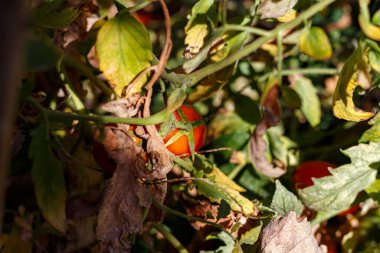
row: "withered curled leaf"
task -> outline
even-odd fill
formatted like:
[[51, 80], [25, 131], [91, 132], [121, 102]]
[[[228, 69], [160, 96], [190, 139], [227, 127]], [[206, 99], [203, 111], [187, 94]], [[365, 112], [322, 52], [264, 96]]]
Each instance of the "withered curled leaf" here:
[[[113, 176], [107, 184], [101, 208], [98, 217], [98, 225], [96, 231], [97, 238], [100, 243], [100, 252], [130, 252], [132, 244], [131, 234], [140, 233], [149, 222], [156, 222], [161, 220], [163, 216], [163, 212], [151, 204], [154, 197], [158, 202], [163, 203], [166, 193], [167, 187], [166, 183], [155, 183], [156, 180], [166, 180], [166, 174], [170, 171], [171, 167], [170, 157], [165, 150], [160, 149], [160, 144], [155, 144], [155, 138], [148, 138], [147, 155], [141, 147], [136, 145], [134, 141], [127, 133], [128, 125], [122, 124], [116, 126], [106, 126], [102, 142], [110, 157], [116, 162], [117, 166]], [[110, 103], [102, 108], [119, 116], [130, 117], [136, 115], [139, 104], [139, 99], [131, 97], [135, 101], [126, 101], [126, 99], [121, 99]], [[143, 209], [148, 210], [148, 214], [143, 225]], [[146, 156], [151, 165], [151, 169], [147, 171], [146, 160]], [[145, 185], [143, 182], [149, 182]]]
[[342, 119], [350, 121], [360, 121], [367, 120], [375, 114], [372, 112], [367, 112], [360, 109], [355, 106], [353, 99], [355, 89], [359, 84], [359, 70], [364, 68], [365, 64], [360, 46], [359, 46], [345, 63], [339, 75], [338, 83], [334, 94], [333, 101], [333, 112], [336, 117]]
[[279, 123], [280, 119], [280, 109], [279, 105], [277, 101], [278, 91], [278, 86], [275, 84], [268, 84], [268, 87], [266, 91], [263, 95], [262, 105], [263, 109], [263, 117], [259, 124], [255, 128], [250, 140], [249, 149], [250, 147], [250, 154], [251, 160], [254, 166], [258, 171], [266, 176], [273, 178], [277, 178], [281, 176], [286, 173], [285, 169], [275, 166], [266, 158], [267, 144], [264, 139], [264, 134], [266, 133], [267, 129]]
[[264, 228], [260, 237], [260, 244], [258, 252], [263, 253], [303, 253], [308, 252], [321, 253], [326, 252], [318, 244], [312, 232], [312, 228], [306, 218], [298, 219], [295, 212], [291, 211], [285, 216], [271, 221], [268, 226]]

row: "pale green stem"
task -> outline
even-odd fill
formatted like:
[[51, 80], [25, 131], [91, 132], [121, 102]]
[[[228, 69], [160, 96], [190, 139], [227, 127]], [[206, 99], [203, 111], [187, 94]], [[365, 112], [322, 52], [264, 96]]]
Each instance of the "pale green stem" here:
[[283, 31], [279, 31], [277, 35], [277, 51], [278, 49], [277, 56], [277, 69], [278, 83], [281, 87], [282, 83], [282, 77], [283, 59], [283, 50], [282, 39]]
[[261, 36], [266, 36], [270, 33], [266, 31], [258, 28], [247, 26], [240, 25], [226, 24], [228, 25], [224, 25], [225, 31], [234, 30], [240, 31], [244, 31], [250, 33]]
[[82, 114], [78, 114], [68, 113], [56, 111], [52, 111], [41, 106], [37, 101], [32, 98], [28, 98], [28, 102], [32, 103], [43, 115], [46, 118], [53, 120], [58, 120], [62, 121], [69, 120], [90, 121], [103, 124], [114, 123], [124, 124], [143, 125], [154, 125], [159, 124], [167, 120], [171, 112], [163, 110], [151, 116], [144, 118], [121, 118], [109, 116], [90, 115]]
[[282, 24], [268, 33], [268, 35], [259, 38], [254, 41], [243, 48], [239, 51], [237, 51], [224, 59], [224, 60], [207, 66], [188, 75], [184, 83], [189, 86], [193, 86], [206, 77], [234, 63], [238, 60], [242, 58], [247, 56], [259, 48], [268, 41], [272, 39], [276, 38], [277, 34], [281, 31], [292, 29], [301, 24], [305, 20], [311, 17], [322, 10], [336, 0], [327, 0], [319, 2], [300, 14], [300, 15], [290, 22]]
[[176, 237], [161, 224], [154, 224], [153, 227], [154, 228], [162, 234], [170, 243], [179, 253], [188, 253], [187, 249], [180, 243]]

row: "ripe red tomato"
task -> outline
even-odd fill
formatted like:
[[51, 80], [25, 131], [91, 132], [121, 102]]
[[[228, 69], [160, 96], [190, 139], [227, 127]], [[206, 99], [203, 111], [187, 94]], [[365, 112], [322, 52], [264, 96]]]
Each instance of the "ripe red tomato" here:
[[[323, 161], [307, 161], [309, 162], [302, 163], [296, 170], [293, 175], [293, 180], [295, 184], [296, 189], [303, 189], [313, 185], [312, 178], [319, 178], [331, 175], [328, 168], [336, 169], [336, 166], [330, 163]], [[339, 216], [345, 216], [346, 214], [353, 213], [359, 209], [359, 205], [356, 205], [340, 213], [339, 212]]]
[[[206, 135], [206, 127], [202, 117], [192, 106], [182, 105], [174, 114], [177, 120], [184, 123], [189, 122], [193, 123], [201, 121], [201, 124], [196, 126], [193, 128], [194, 142], [194, 151], [197, 152], [203, 145], [205, 141]], [[191, 151], [188, 138], [184, 133], [175, 141], [169, 145], [167, 147], [169, 151], [176, 155], [186, 156], [190, 156]], [[181, 129], [176, 129], [167, 134], [163, 139], [165, 144]], [[178, 110], [181, 110], [184, 115], [186, 119], [181, 119]]]

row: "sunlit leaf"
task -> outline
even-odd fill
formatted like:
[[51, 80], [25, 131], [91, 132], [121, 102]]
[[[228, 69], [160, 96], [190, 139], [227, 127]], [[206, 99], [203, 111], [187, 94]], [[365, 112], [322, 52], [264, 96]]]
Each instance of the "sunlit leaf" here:
[[380, 161], [380, 143], [371, 143], [369, 144], [360, 144], [343, 151], [343, 153], [351, 158], [351, 163], [343, 165], [335, 169], [329, 169], [331, 175], [325, 177], [313, 179], [314, 185], [307, 187], [298, 191], [304, 204], [313, 209], [320, 211], [330, 211], [334, 210], [339, 211], [344, 210], [350, 207], [359, 192], [369, 187], [376, 179], [377, 170], [375, 164]]
[[[121, 96], [125, 87], [141, 72], [149, 66], [152, 59], [152, 47], [148, 31], [146, 30], [144, 26], [131, 15], [125, 12], [112, 19], [107, 21], [101, 28], [98, 34], [96, 44], [96, 49], [99, 60], [99, 67], [113, 87], [116, 93]], [[137, 82], [129, 92], [129, 94], [140, 91], [147, 79], [145, 75], [137, 81]]]
[[321, 116], [321, 108], [319, 98], [317, 93], [317, 89], [312, 84], [311, 80], [303, 77], [301, 77], [296, 79], [294, 86], [294, 90], [296, 91], [298, 95], [301, 99], [301, 110], [312, 127], [316, 127], [320, 122]]
[[364, 142], [380, 142], [380, 116], [376, 116], [378, 117], [374, 118], [373, 126], [364, 132], [361, 137], [359, 141], [359, 142], [363, 143]]
[[65, 189], [64, 174], [63, 168], [60, 162], [58, 161], [53, 152], [52, 147], [50, 142], [47, 128], [43, 126], [40, 126], [31, 132], [32, 140], [29, 149], [29, 156], [32, 160], [32, 175], [35, 186], [35, 190], [38, 204], [42, 211], [44, 217], [53, 227], [62, 232], [65, 232], [66, 228], [66, 217], [65, 210], [67, 194]]
[[332, 55], [332, 48], [329, 39], [327, 35], [323, 29], [319, 27], [310, 27], [312, 28], [305, 29], [302, 33], [300, 37], [300, 50], [304, 53], [317, 60], [325, 60], [329, 59]]
[[248, 231], [242, 235], [239, 241], [239, 244], [245, 244], [252, 245], [258, 240], [262, 227], [262, 222], [260, 225], [253, 228]]
[[380, 179], [375, 179], [377, 180], [366, 189], [365, 190], [366, 192], [373, 200], [378, 202], [379, 204], [380, 202]]
[[280, 215], [284, 216], [291, 211], [295, 211], [300, 216], [304, 208], [301, 202], [293, 193], [289, 191], [283, 186], [279, 180], [276, 180], [276, 189], [270, 206]]
[[222, 231], [217, 234], [211, 234], [206, 237], [206, 240], [214, 240], [216, 239], [221, 241], [225, 244], [221, 246], [220, 246], [215, 250], [210, 251], [206, 250], [201, 250], [200, 253], [205, 253], [224, 252], [228, 252], [235, 253], [234, 250], [235, 246], [235, 242], [229, 235]]
[[199, 193], [209, 198], [213, 201], [220, 202], [222, 198], [230, 205], [231, 209], [235, 211], [240, 212], [246, 215], [255, 215], [256, 213], [255, 207], [253, 203], [249, 200], [243, 196], [237, 191], [231, 188], [226, 185], [213, 182], [209, 179], [194, 179], [194, 183], [197, 185]]
[[211, 173], [210, 173], [206, 175], [207, 177], [212, 179], [215, 183], [220, 185], [224, 185], [229, 188], [230, 188], [239, 192], [245, 192], [246, 190], [242, 187], [240, 186], [231, 179], [224, 174], [221, 170], [216, 167], [214, 167]]
[[324, 252], [318, 245], [318, 243], [315, 238], [310, 224], [306, 218], [301, 219], [297, 218], [296, 212], [290, 211], [286, 216], [273, 220], [264, 228], [262, 233], [260, 237], [260, 241], [259, 248], [258, 252], [263, 253], [292, 253], [290, 252], [298, 253], [311, 252], [320, 253]]
[[284, 22], [283, 23], [289, 22], [296, 18], [297, 12], [296, 10], [292, 9], [287, 12], [287, 13], [282, 16], [281, 16], [276, 19], [280, 22]]
[[370, 118], [374, 115], [372, 112], [367, 112], [360, 109], [356, 107], [353, 101], [353, 97], [354, 91], [358, 83], [358, 69], [363, 66], [362, 51], [359, 46], [345, 63], [339, 75], [339, 79], [335, 91], [333, 99], [333, 111], [334, 115], [338, 118], [343, 119], [350, 121], [361, 121], [366, 120]]
[[[215, 92], [222, 88], [231, 78], [235, 68], [235, 65], [231, 65], [223, 69], [210, 75], [204, 79], [196, 85], [196, 90], [190, 94], [187, 100], [190, 103], [194, 103], [208, 98]], [[230, 54], [240, 49], [243, 45], [247, 38], [248, 34], [247, 32], [227, 32], [223, 37], [222, 44], [220, 44], [220, 47], [216, 47], [215, 49], [210, 51], [210, 58], [209, 63], [221, 61]], [[243, 25], [247, 23], [248, 19], [244, 19], [238, 23]]]
[[185, 56], [186, 58], [190, 58], [194, 55], [196, 55], [203, 46], [205, 38], [209, 35], [209, 26], [208, 22], [216, 17], [216, 12], [214, 2], [214, 0], [200, 0], [193, 6], [190, 18], [185, 28], [185, 43], [187, 46]]
[[283, 16], [289, 12], [295, 6], [298, 1], [299, 0], [262, 0], [261, 3], [258, 8], [258, 13], [261, 13], [261, 18], [264, 19], [273, 18], [277, 18]]

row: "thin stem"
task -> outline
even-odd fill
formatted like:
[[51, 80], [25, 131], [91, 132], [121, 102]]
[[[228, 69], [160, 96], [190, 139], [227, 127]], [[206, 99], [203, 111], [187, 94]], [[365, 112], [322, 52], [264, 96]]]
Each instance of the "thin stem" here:
[[188, 216], [187, 215], [172, 209], [164, 205], [159, 202], [154, 198], [152, 198], [153, 204], [158, 208], [166, 212], [191, 221], [197, 221], [208, 224], [224, 232], [228, 235], [234, 240], [236, 240], [235, 239], [230, 232], [227, 231], [223, 226], [218, 224], [201, 218]]
[[28, 101], [36, 107], [43, 115], [43, 116], [48, 118], [52, 120], [58, 120], [62, 121], [69, 120], [90, 121], [103, 124], [114, 123], [124, 124], [143, 125], [154, 125], [159, 124], [167, 120], [171, 112], [166, 111], [165, 109], [151, 116], [144, 118], [121, 118], [109, 116], [89, 115], [83, 114], [79, 114], [67, 113], [56, 111], [52, 111], [43, 107], [33, 98], [29, 98]]
[[336, 69], [332, 68], [307, 68], [303, 69], [292, 69], [282, 70], [282, 76], [292, 75], [296, 74], [313, 75], [317, 74], [318, 75], [335, 75], [339, 73], [340, 72]]
[[244, 31], [250, 33], [261, 36], [266, 36], [270, 33], [266, 31], [258, 28], [247, 26], [240, 25], [226, 24], [225, 26], [224, 24], [225, 31], [234, 30], [240, 31]]
[[154, 228], [162, 234], [171, 244], [179, 253], [188, 253], [187, 249], [183, 246], [177, 238], [161, 224], [154, 224], [153, 227]]
[[278, 83], [280, 87], [282, 84], [282, 77], [283, 59], [283, 50], [282, 39], [283, 31], [279, 31], [277, 35], [277, 51], [278, 49], [277, 56], [277, 69]]
[[276, 38], [277, 34], [281, 31], [292, 29], [299, 25], [305, 20], [311, 17], [335, 1], [336, 0], [327, 0], [319, 2], [300, 14], [300, 15], [290, 22], [282, 24], [268, 33], [268, 35], [259, 38], [246, 46], [239, 51], [237, 51], [227, 57], [222, 61], [211, 64], [203, 68], [188, 75], [184, 83], [189, 86], [193, 86], [206, 77], [234, 63], [238, 60], [250, 54], [259, 48], [265, 43], [270, 40]]
[[228, 176], [230, 179], [234, 179], [240, 172], [245, 166], [247, 164], [243, 163], [238, 165], [228, 174]]
[[144, 8], [154, 1], [155, 0], [147, 0], [133, 6], [130, 6], [130, 7], [126, 5], [125, 0], [117, 0], [115, 1], [126, 9], [122, 10], [126, 12], [136, 11]]

